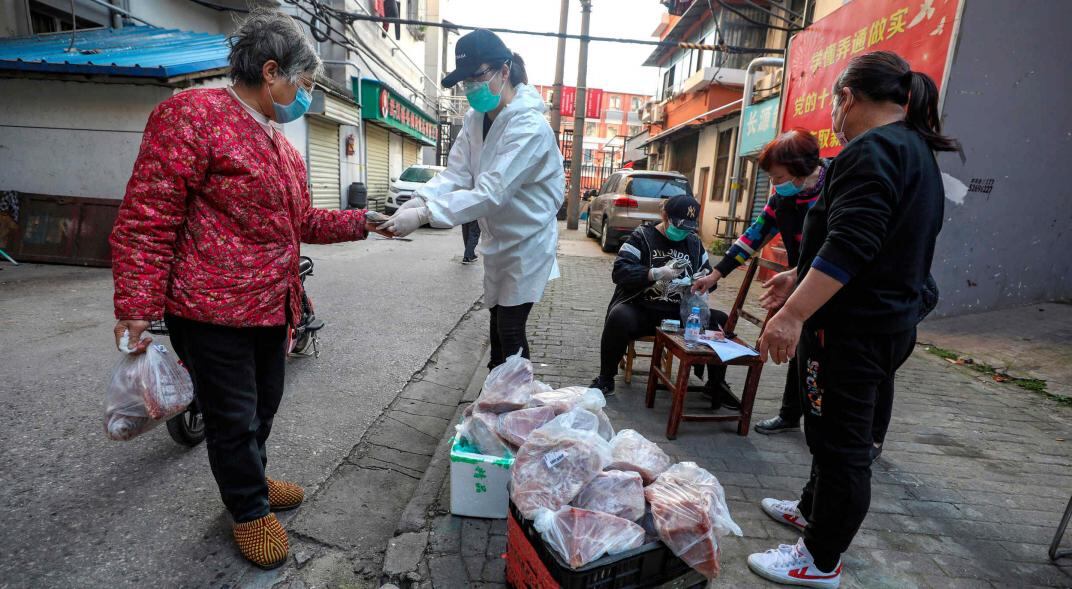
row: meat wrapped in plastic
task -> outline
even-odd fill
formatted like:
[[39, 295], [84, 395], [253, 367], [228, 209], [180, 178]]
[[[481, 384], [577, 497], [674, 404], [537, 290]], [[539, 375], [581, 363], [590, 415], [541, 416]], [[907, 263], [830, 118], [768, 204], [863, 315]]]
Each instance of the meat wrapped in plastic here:
[[572, 502], [575, 507], [610, 514], [634, 522], [641, 519], [645, 512], [644, 482], [638, 473], [607, 469], [586, 485]]
[[502, 364], [494, 368], [486, 379], [483, 388], [474, 405], [474, 410], [481, 412], [499, 414], [523, 408], [531, 401], [533, 389], [533, 368], [530, 361], [522, 357], [520, 351], [515, 355], [510, 357]]
[[522, 446], [531, 432], [552, 420], [556, 415], [551, 407], [536, 407], [534, 408], [522, 409], [502, 414], [498, 416], [497, 432], [501, 438], [516, 447]]
[[740, 536], [743, 532], [730, 516], [723, 489], [714, 475], [692, 462], [684, 462], [672, 466], [644, 490], [659, 536], [679, 558], [709, 579], [717, 577], [720, 567], [718, 537], [731, 533]]
[[463, 437], [482, 454], [497, 457], [507, 456], [511, 454], [511, 450], [504, 440], [499, 437], [497, 430], [499, 415], [475, 411], [472, 415], [465, 418], [457, 428], [458, 434]]
[[534, 404], [552, 407], [558, 415], [578, 407], [585, 409], [593, 413], [603, 409], [606, 405], [605, 397], [599, 389], [584, 387], [567, 387], [560, 389], [538, 392], [533, 395]]
[[598, 432], [604, 439], [609, 441], [612, 440], [615, 435], [614, 429], [608, 417], [604, 411], [601, 409], [595, 413], [598, 421]]
[[511, 498], [526, 519], [532, 519], [539, 508], [546, 508], [555, 511], [572, 501], [584, 486], [604, 470], [611, 457], [610, 444], [596, 433], [597, 429], [577, 429], [575, 423], [597, 422], [595, 416], [583, 409], [576, 409], [559, 416], [532, 432], [518, 451], [511, 473]]
[[638, 472], [644, 480], [645, 484], [650, 484], [660, 474], [668, 469], [671, 464], [671, 459], [655, 444], [634, 430], [630, 429], [620, 430], [611, 441], [612, 453], [612, 461], [608, 468]]
[[[117, 363], [105, 395], [106, 399], [105, 432], [111, 438], [117, 440], [128, 440], [183, 412], [193, 400], [193, 386], [188, 372], [178, 364], [177, 359], [163, 345], [154, 344], [149, 346], [144, 354], [127, 354]], [[129, 350], [129, 337], [125, 334], [119, 344]]]
[[559, 555], [573, 569], [579, 568], [599, 558], [604, 554], [614, 555], [642, 546], [646, 532], [639, 525], [622, 518], [608, 514], [571, 507], [564, 507], [556, 511], [541, 508], [536, 515], [533, 524], [547, 545]]

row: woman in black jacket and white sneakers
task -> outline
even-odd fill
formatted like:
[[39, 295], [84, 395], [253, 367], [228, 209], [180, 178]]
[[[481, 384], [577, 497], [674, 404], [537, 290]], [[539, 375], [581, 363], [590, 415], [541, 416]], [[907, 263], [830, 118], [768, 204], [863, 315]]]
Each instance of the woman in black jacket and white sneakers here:
[[833, 87], [832, 126], [844, 148], [831, 165], [821, 198], [806, 216], [797, 274], [787, 274], [766, 296], [767, 305], [781, 309], [771, 318], [760, 341], [760, 353], [780, 364], [796, 354], [800, 373], [806, 437], [813, 459], [811, 474], [799, 501], [762, 500], [762, 508], [775, 520], [804, 530], [799, 542], [749, 556], [749, 567], [762, 577], [781, 583], [816, 587], [837, 587], [841, 577], [841, 555], [850, 545], [869, 508], [871, 467], [875, 424], [888, 421], [892, 406], [893, 378], [914, 347], [917, 325], [925, 305], [925, 289], [943, 216], [944, 190], [934, 151], [957, 151], [957, 142], [941, 134], [936, 85], [926, 74], [912, 71], [908, 63], [895, 53], [881, 51], [853, 57]]
[[[705, 270], [709, 273], [712, 269], [702, 241], [696, 234], [700, 205], [691, 195], [679, 194], [664, 201], [662, 224], [642, 225], [634, 231], [620, 249], [611, 274], [617, 288], [608, 309], [601, 341], [600, 373], [591, 386], [602, 390], [605, 395], [613, 394], [618, 365], [630, 342], [644, 336], [654, 335], [656, 327], [665, 319], [681, 319], [681, 292], [667, 288], [672, 280], [686, 275], [692, 276]], [[725, 380], [725, 365], [710, 365], [708, 369], [708, 378], [705, 391], [716, 407], [724, 406], [730, 409], [739, 409], [739, 402], [732, 394]], [[721, 330], [727, 318], [725, 313], [712, 309], [707, 329]]]

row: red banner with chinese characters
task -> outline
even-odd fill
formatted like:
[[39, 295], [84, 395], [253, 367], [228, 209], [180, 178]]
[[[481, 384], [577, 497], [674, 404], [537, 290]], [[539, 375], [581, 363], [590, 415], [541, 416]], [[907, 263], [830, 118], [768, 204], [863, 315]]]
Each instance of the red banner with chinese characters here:
[[[585, 101], [586, 105], [585, 114], [586, 118], [593, 118], [597, 119], [601, 117], [602, 90], [589, 88], [586, 93]], [[574, 117], [576, 113], [576, 103], [577, 91], [576, 87], [568, 86], [563, 86], [562, 97], [560, 104], [561, 112], [562, 117]]]
[[808, 129], [818, 137], [822, 157], [832, 157], [840, 151], [841, 147], [831, 127], [832, 89], [836, 80], [851, 58], [868, 52], [882, 50], [895, 52], [907, 60], [914, 70], [928, 74], [940, 88], [947, 67], [951, 40], [958, 25], [959, 6], [963, 0], [895, 0], [885, 1], [855, 0], [818, 21], [794, 37], [790, 50], [782, 131], [799, 126]]
[[599, 119], [601, 115], [602, 98], [603, 92], [601, 89], [597, 89], [589, 88], [586, 93], [586, 104], [585, 117], [591, 119]]

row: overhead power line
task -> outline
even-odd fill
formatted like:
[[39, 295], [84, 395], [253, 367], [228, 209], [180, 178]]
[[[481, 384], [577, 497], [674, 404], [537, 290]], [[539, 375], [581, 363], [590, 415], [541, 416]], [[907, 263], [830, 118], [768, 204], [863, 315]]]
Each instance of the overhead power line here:
[[384, 17], [354, 13], [322, 6], [323, 10], [342, 21], [367, 21], [380, 23], [471, 30], [483, 29], [498, 33], [513, 34], [603, 42], [669, 47], [692, 48], [733, 53], [761, 53], [780, 54], [784, 53], [784, 49], [718, 45], [710, 44], [691, 44], [674, 41], [660, 41], [572, 34], [568, 33], [564, 34], [550, 31], [535, 31], [467, 25], [410, 19]]
[[738, 16], [749, 23], [762, 27], [791, 33], [803, 30], [795, 27], [791, 28], [782, 27], [758, 21], [730, 5], [724, 0], [717, 0], [720, 5], [726, 10]]

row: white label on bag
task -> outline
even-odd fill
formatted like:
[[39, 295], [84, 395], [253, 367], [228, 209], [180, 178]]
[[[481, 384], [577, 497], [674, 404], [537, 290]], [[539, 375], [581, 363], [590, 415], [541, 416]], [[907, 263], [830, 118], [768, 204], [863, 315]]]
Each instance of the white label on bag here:
[[168, 352], [167, 351], [166, 347], [161, 344], [157, 344], [153, 346], [156, 350], [162, 354], [166, 354]]
[[558, 450], [553, 452], [549, 453], [544, 456], [544, 461], [548, 468], [554, 468], [567, 457], [566, 451]]

